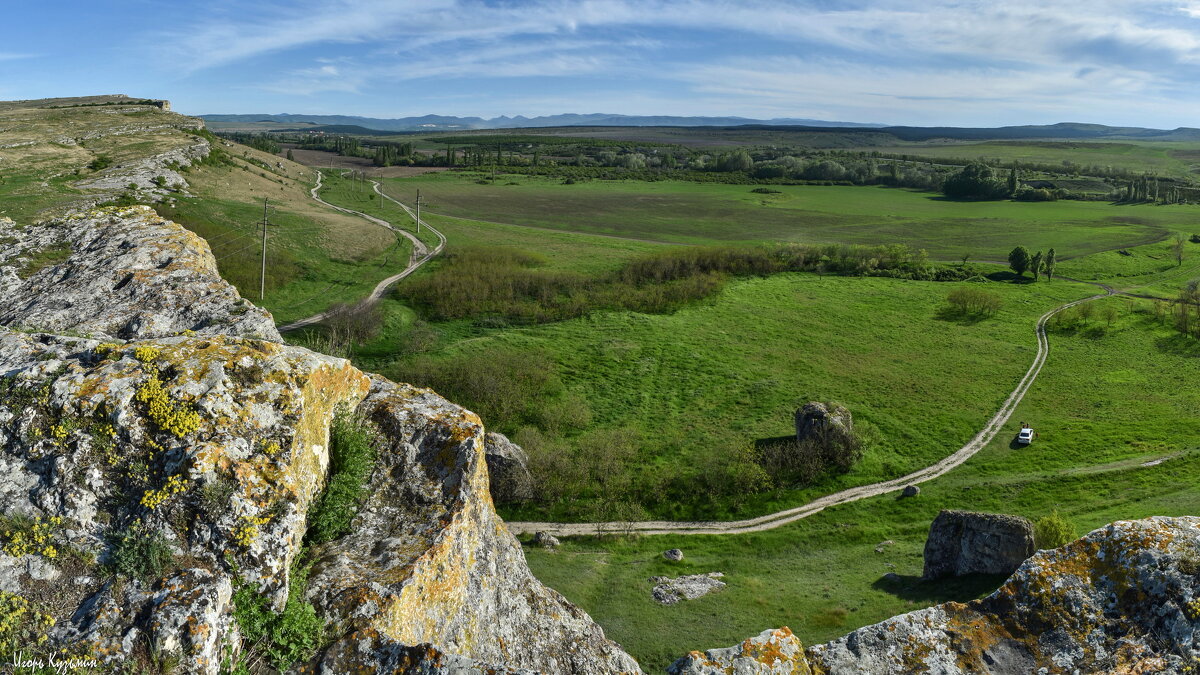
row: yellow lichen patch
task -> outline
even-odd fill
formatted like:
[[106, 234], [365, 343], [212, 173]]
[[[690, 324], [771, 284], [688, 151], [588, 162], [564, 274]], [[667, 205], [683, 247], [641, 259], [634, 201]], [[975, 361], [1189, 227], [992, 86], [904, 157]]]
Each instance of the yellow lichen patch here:
[[148, 417], [160, 430], [170, 433], [180, 438], [198, 429], [201, 421], [200, 416], [189, 407], [172, 401], [166, 392], [157, 371], [152, 369], [149, 377], [138, 389], [135, 397], [137, 401], [145, 405]]
[[303, 386], [302, 393], [301, 415], [295, 424], [288, 470], [294, 481], [300, 508], [304, 510], [323, 486], [328, 459], [329, 429], [335, 410], [342, 405], [352, 408], [362, 401], [370, 389], [370, 379], [347, 362], [339, 368], [324, 365], [313, 371]]
[[269, 517], [242, 516], [242, 522], [233, 528], [232, 537], [235, 542], [240, 546], [247, 549], [259, 536], [259, 527], [268, 523], [270, 519]]
[[48, 518], [40, 518], [33, 521], [26, 527], [18, 527], [4, 531], [5, 542], [3, 548], [6, 554], [16, 557], [31, 554], [37, 554], [49, 558], [57, 558], [57, 550], [53, 544], [54, 535], [63, 520], [58, 516], [52, 516]]
[[0, 645], [23, 645], [42, 644], [47, 640], [46, 632], [56, 623], [52, 616], [36, 610], [26, 598], [0, 590]]
[[479, 525], [484, 520], [483, 501], [467, 500], [452, 514], [435, 541], [412, 565], [409, 580], [402, 588], [398, 597], [382, 611], [377, 628], [390, 637], [406, 644], [425, 642], [441, 643], [452, 642], [469, 652], [477, 644], [491, 641], [490, 626], [478, 624], [478, 608], [469, 599], [470, 578], [475, 572], [475, 551], [483, 544], [480, 540], [483, 532]]
[[170, 497], [181, 493], [187, 490], [188, 484], [188, 480], [186, 476], [180, 475], [172, 475], [160, 489], [152, 489], [145, 491], [140, 501], [141, 505], [152, 510], [157, 508]]

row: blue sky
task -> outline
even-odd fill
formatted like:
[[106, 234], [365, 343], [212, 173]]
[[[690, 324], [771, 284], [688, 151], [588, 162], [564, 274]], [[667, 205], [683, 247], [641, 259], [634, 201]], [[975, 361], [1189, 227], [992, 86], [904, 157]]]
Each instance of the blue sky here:
[[805, 118], [902, 124], [979, 126], [1070, 121], [1171, 128], [1200, 125], [1200, 0], [1088, 1], [891, 0], [739, 2], [711, 0], [478, 1], [462, 0], [294, 0], [287, 2], [121, 0], [82, 2], [11, 3], [6, 8], [6, 41], [0, 45], [0, 99], [115, 93], [168, 98], [184, 113], [334, 113], [384, 117], [436, 114], [482, 116], [579, 112]]

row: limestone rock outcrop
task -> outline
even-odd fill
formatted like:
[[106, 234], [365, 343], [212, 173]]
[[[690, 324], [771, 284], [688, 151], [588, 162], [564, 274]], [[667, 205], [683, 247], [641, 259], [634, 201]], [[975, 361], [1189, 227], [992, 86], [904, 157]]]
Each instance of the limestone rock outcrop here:
[[1019, 516], [948, 510], [942, 510], [933, 522], [924, 549], [924, 565], [923, 578], [932, 579], [976, 573], [1009, 575], [1036, 550], [1032, 522]]
[[813, 672], [810, 668], [801, 643], [787, 627], [768, 630], [733, 647], [709, 650], [705, 652], [694, 651], [678, 660], [666, 669], [669, 675], [804, 675], [809, 675]]
[[20, 227], [7, 218], [0, 221], [0, 277], [0, 326], [59, 334], [85, 335], [100, 338], [139, 339], [169, 337], [189, 331], [198, 336], [232, 335], [282, 342], [270, 314], [241, 298], [236, 290], [220, 278], [207, 243], [196, 235], [158, 216], [147, 206], [80, 211], [63, 218]]
[[[804, 661], [795, 658], [774, 670], [752, 669], [731, 672], [862, 674], [938, 673], [948, 675], [983, 673], [1188, 673], [1200, 660], [1200, 517], [1155, 518], [1114, 522], [1058, 549], [1040, 551], [1024, 562], [999, 590], [984, 598], [963, 604], [952, 602], [905, 614], [856, 630], [837, 640], [807, 648]], [[716, 668], [732, 666], [731, 660], [693, 653], [672, 666], [674, 674], [727, 672]], [[728, 654], [727, 650], [715, 650], [706, 654]]]
[[850, 411], [842, 406], [830, 403], [810, 402], [795, 411], [795, 420], [796, 440], [802, 443], [812, 441], [828, 443], [831, 438], [849, 436], [853, 430], [853, 420]]
[[[308, 599], [333, 639], [305, 667], [328, 673], [374, 670], [420, 673], [595, 673], [640, 672], [637, 665], [587, 615], [530, 575], [520, 545], [495, 514], [489, 494], [484, 429], [475, 415], [427, 391], [360, 372], [347, 361], [279, 343], [268, 314], [248, 304], [218, 278], [205, 242], [141, 207], [83, 213], [43, 227], [9, 228], [17, 242], [3, 260], [2, 324], [0, 342], [0, 601], [28, 603], [43, 619], [28, 628], [32, 649], [99, 661], [102, 667], [151, 668], [153, 659], [176, 659], [183, 673], [215, 673], [249, 648], [233, 611], [246, 592], [275, 611]], [[338, 440], [330, 431], [334, 419], [354, 419], [371, 434], [375, 457], [363, 502], [344, 537], [306, 543], [310, 513], [336, 469]], [[59, 258], [23, 277], [19, 272], [61, 241]]]
[[670, 605], [686, 600], [692, 600], [723, 588], [727, 585], [721, 580], [725, 574], [718, 572], [704, 574], [688, 575], [673, 578], [661, 576], [651, 577], [650, 582], [655, 584], [651, 592], [652, 597], [661, 604]]
[[523, 502], [533, 499], [534, 495], [533, 479], [528, 467], [528, 458], [523, 448], [514, 443], [501, 433], [489, 432], [485, 435], [486, 457], [491, 484], [491, 494], [496, 503]]

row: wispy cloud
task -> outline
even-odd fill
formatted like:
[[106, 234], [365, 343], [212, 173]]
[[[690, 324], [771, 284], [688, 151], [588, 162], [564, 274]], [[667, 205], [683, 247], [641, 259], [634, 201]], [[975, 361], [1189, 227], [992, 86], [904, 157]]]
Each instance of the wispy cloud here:
[[0, 52], [0, 61], [7, 61], [37, 58], [38, 54], [22, 53]]
[[[932, 0], [918, 5], [905, 0], [782, 0], [533, 0], [525, 2], [478, 0], [276, 0], [213, 14], [164, 41], [177, 67], [191, 73], [283, 55], [309, 65], [259, 75], [262, 89], [276, 93], [365, 92], [376, 86], [422, 79], [478, 83], [513, 78], [605, 79], [625, 81], [630, 89], [651, 90], [651, 81], [675, 86], [696, 100], [720, 106], [721, 96], [742, 96], [742, 111], [776, 109], [781, 113], [808, 116], [854, 104], [863, 111], [887, 101], [903, 110], [930, 109], [933, 101], [971, 106], [1032, 104], [1049, 113], [1113, 102], [1113, 93], [1140, 95], [1152, 102], [1190, 90], [1200, 58], [1200, 0], [1091, 0], [1084, 12], [1074, 3], [1049, 3], [1042, 0]], [[320, 56], [331, 57], [333, 68], [323, 68]], [[498, 100], [499, 87], [484, 94]]]

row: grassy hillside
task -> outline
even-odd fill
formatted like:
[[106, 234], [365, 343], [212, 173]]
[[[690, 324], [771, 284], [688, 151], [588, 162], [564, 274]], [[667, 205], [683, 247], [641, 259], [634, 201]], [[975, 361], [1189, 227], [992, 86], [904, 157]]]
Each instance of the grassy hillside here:
[[[920, 497], [901, 501], [891, 495], [829, 509], [803, 521], [761, 534], [732, 536], [664, 536], [607, 540], [568, 540], [558, 552], [527, 548], [528, 561], [538, 577], [584, 608], [651, 673], [690, 650], [729, 645], [769, 627], [789, 625], [806, 644], [823, 641], [883, 618], [946, 600], [964, 600], [994, 590], [1001, 578], [975, 577], [936, 583], [921, 583], [922, 549], [930, 521], [941, 508], [960, 508], [1041, 517], [1056, 509], [1073, 521], [1080, 534], [1113, 520], [1159, 515], [1194, 515], [1200, 507], [1195, 485], [1200, 476], [1200, 424], [1195, 416], [1200, 395], [1189, 383], [1194, 357], [1162, 347], [1169, 334], [1151, 323], [1126, 300], [1115, 300], [1123, 316], [1102, 334], [1052, 335], [1052, 352], [1043, 374], [1013, 418], [1033, 423], [1041, 437], [1029, 448], [1011, 448], [1011, 435], [1001, 435], [984, 452], [947, 476], [923, 485]], [[704, 598], [665, 608], [649, 597], [649, 576], [724, 571], [729, 588]], [[685, 551], [684, 563], [665, 562], [660, 552], [677, 546]], [[882, 579], [888, 572], [901, 575], [898, 584]]]
[[[409, 259], [410, 244], [387, 230], [364, 219], [334, 211], [312, 200], [308, 192], [315, 180], [314, 170], [254, 149], [221, 141], [225, 161], [196, 167], [187, 174], [194, 196], [178, 198], [174, 204], [160, 205], [159, 212], [205, 237], [213, 248], [221, 274], [246, 296], [270, 310], [281, 323], [322, 311], [335, 302], [354, 302], [368, 294], [378, 281], [403, 268]], [[267, 296], [259, 301], [262, 199], [268, 198], [269, 210]]]
[[24, 222], [49, 216], [86, 197], [89, 192], [73, 185], [78, 181], [102, 175], [106, 167], [144, 158], [167, 151], [187, 147], [197, 142], [197, 138], [187, 131], [200, 128], [199, 122], [176, 114], [164, 112], [153, 106], [128, 103], [108, 106], [60, 107], [77, 100], [92, 103], [118, 100], [110, 97], [92, 97], [87, 99], [66, 99], [5, 103], [0, 106], [0, 215]]
[[420, 187], [429, 212], [462, 218], [677, 243], [701, 243], [743, 241], [787, 241], [866, 244], [901, 243], [928, 250], [934, 258], [957, 259], [967, 253], [976, 259], [1003, 259], [1017, 243], [1036, 249], [1056, 248], [1060, 256], [1067, 257], [1158, 241], [1179, 224], [1197, 221], [1200, 206], [1114, 206], [1106, 203], [1065, 201], [1041, 203], [947, 201], [934, 194], [879, 187], [772, 186], [780, 194], [755, 194], [750, 186], [671, 182], [593, 181], [565, 186], [558, 181], [524, 176], [504, 176], [494, 185], [479, 185], [468, 174], [444, 173], [388, 182], [390, 191], [411, 194]]

